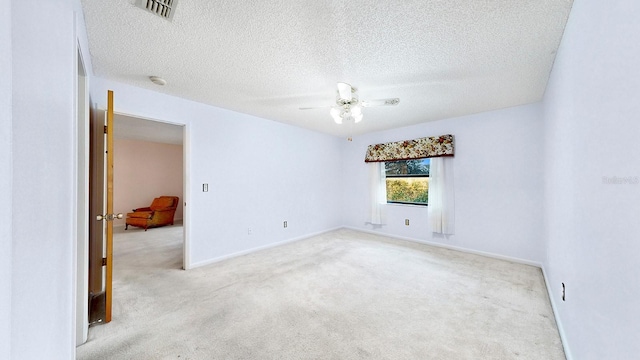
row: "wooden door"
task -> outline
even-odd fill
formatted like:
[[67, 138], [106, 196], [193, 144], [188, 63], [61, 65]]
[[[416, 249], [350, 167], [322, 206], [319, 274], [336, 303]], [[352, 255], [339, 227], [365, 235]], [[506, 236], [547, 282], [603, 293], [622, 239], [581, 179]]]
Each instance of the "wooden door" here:
[[[106, 135], [106, 210], [104, 218], [106, 225], [105, 251], [106, 259], [105, 269], [106, 273], [105, 278], [105, 322], [110, 322], [112, 315], [112, 285], [113, 263], [113, 221], [115, 218], [113, 212], [113, 183], [114, 161], [113, 124], [113, 91], [108, 91]], [[122, 213], [117, 216], [122, 218]]]
[[113, 219], [122, 218], [122, 214], [113, 214], [113, 92], [109, 90], [107, 94], [107, 110], [97, 112], [91, 119], [91, 139], [90, 150], [91, 166], [90, 193], [91, 223], [90, 230], [89, 263], [90, 323], [110, 322], [112, 317], [112, 284], [113, 262]]

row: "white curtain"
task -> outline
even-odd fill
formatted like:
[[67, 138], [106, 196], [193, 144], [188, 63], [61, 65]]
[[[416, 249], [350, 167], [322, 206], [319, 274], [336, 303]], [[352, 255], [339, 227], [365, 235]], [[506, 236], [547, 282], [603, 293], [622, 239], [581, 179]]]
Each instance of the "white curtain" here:
[[453, 171], [453, 157], [436, 157], [430, 159], [429, 189], [428, 192], [428, 211], [433, 233], [450, 234], [454, 234], [455, 221], [454, 216], [454, 194]]
[[371, 206], [370, 223], [376, 225], [380, 225], [383, 223], [382, 204], [386, 204], [386, 188], [385, 169], [384, 162], [369, 162], [370, 176], [370, 192]]

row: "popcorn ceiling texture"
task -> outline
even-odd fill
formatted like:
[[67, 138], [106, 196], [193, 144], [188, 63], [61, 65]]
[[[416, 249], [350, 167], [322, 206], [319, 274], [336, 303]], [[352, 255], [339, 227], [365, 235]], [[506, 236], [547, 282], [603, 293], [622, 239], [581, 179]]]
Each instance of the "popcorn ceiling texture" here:
[[[179, 1], [172, 23], [135, 7], [134, 0], [82, 1], [95, 75], [144, 88], [335, 135], [358, 134], [541, 101], [573, 0], [403, 1], [372, 2], [360, 0], [338, 1]], [[298, 107], [331, 105], [335, 103], [337, 81], [350, 83], [359, 89], [360, 99], [401, 98], [398, 107], [365, 108], [363, 121], [351, 128], [334, 124], [326, 109], [300, 111]], [[169, 84], [161, 88], [147, 80], [150, 75], [162, 76]]]

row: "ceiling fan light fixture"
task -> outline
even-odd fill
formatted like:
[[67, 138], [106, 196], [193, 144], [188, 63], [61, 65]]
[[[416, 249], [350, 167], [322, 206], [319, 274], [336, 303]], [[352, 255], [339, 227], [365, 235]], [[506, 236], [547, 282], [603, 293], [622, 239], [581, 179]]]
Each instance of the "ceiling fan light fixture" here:
[[337, 124], [341, 124], [345, 121], [352, 121], [356, 124], [362, 120], [363, 116], [361, 107], [358, 105], [353, 106], [345, 105], [341, 107], [332, 107], [330, 110], [330, 114], [334, 120]]

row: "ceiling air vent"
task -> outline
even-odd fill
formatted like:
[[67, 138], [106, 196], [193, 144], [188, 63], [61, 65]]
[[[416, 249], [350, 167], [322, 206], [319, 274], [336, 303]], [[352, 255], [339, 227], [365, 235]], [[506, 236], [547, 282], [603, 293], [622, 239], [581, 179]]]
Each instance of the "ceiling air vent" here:
[[167, 20], [171, 21], [173, 18], [178, 0], [136, 0], [135, 5], [140, 8], [148, 11]]

